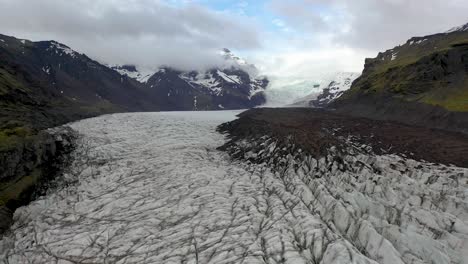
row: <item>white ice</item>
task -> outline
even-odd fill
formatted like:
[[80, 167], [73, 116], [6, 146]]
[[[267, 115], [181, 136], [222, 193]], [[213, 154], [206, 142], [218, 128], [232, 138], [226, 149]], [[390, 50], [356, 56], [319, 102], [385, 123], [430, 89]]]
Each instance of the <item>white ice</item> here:
[[[0, 241], [0, 253], [5, 263], [301, 263], [402, 263], [400, 251], [416, 263], [420, 254], [447, 264], [447, 253], [459, 257], [453, 250], [467, 234], [466, 198], [456, 198], [459, 207], [440, 212], [426, 208], [430, 203], [433, 190], [427, 189], [428, 202], [417, 201], [419, 196], [414, 194], [431, 173], [420, 172], [411, 178], [392, 175], [395, 180], [384, 181], [386, 186], [379, 186], [371, 182], [354, 182], [353, 173], [347, 179], [349, 184], [338, 182], [331, 186], [323, 186], [324, 179], [311, 178], [304, 182], [304, 174], [291, 172], [287, 177], [269, 172], [266, 167], [233, 161], [223, 152], [216, 150], [226, 139], [215, 131], [217, 125], [235, 118], [237, 111], [205, 112], [137, 113], [108, 115], [80, 121], [70, 125], [82, 134], [73, 167], [63, 176], [66, 180], [61, 188], [16, 211], [11, 234]], [[398, 225], [382, 221], [379, 217], [397, 219], [395, 215], [381, 216], [386, 206], [402, 200], [394, 195], [402, 194], [411, 205], [405, 209], [420, 208], [403, 214], [423, 223], [427, 230], [412, 229], [398, 229]], [[441, 225], [452, 225], [446, 219], [454, 220], [452, 235], [442, 232], [442, 243], [423, 238]], [[357, 247], [344, 230], [353, 229], [363, 246]], [[356, 229], [352, 221], [354, 215], [358, 217], [368, 216]], [[366, 171], [358, 180], [362, 180], [371, 172]], [[390, 238], [382, 239], [382, 229]], [[460, 175], [460, 180], [466, 181], [466, 175]], [[434, 250], [432, 255], [424, 251], [428, 249]], [[427, 212], [437, 212], [435, 217]], [[448, 212], [460, 212], [454, 216]], [[421, 241], [433, 244], [424, 245]]]

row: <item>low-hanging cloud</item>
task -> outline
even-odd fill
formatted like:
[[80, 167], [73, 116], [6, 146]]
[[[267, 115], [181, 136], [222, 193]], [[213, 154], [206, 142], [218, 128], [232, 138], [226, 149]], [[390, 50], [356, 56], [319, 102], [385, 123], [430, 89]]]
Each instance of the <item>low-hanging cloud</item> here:
[[85, 0], [64, 1], [60, 0], [43, 0], [39, 1], [21, 0], [0, 0], [0, 33], [36, 40], [54, 39], [103, 62], [113, 64], [136, 64], [143, 67], [150, 67], [166, 65], [185, 70], [205, 68], [221, 64], [222, 60], [216, 51], [224, 47], [236, 49], [254, 49], [259, 47], [260, 43], [257, 31], [247, 18], [239, 19], [238, 15], [210, 10], [194, 4], [186, 4], [176, 7], [159, 0]]

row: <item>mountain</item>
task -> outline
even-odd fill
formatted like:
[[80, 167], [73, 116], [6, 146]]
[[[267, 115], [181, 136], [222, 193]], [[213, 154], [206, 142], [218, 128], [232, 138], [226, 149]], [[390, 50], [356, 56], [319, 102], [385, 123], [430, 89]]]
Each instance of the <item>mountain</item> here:
[[213, 68], [205, 71], [182, 71], [168, 67], [161, 67], [155, 73], [151, 73], [140, 71], [133, 65], [113, 66], [112, 68], [124, 76], [129, 77], [141, 83], [147, 88], [148, 92], [152, 97], [161, 99], [162, 97], [167, 103], [167, 107], [163, 106], [162, 110], [210, 110], [250, 108], [266, 103], [264, 92], [269, 83], [266, 77], [258, 76], [258, 72], [255, 66], [236, 56], [229, 49], [223, 49], [219, 54], [225, 59], [226, 65], [222, 67]]
[[10, 123], [17, 123], [37, 128], [45, 128], [73, 120], [105, 113], [127, 111], [158, 110], [158, 106], [146, 100], [144, 87], [132, 79], [124, 78], [118, 73], [80, 53], [74, 51], [67, 46], [54, 41], [47, 41], [33, 42], [0, 35], [0, 119], [2, 126], [6, 126]]
[[468, 132], [468, 24], [467, 24], [442, 33], [421, 37], [413, 37], [404, 44], [378, 54], [376, 58], [366, 59], [363, 73], [353, 84], [350, 90], [332, 104], [331, 108], [336, 108], [338, 112], [378, 119], [392, 120], [420, 125]]
[[136, 111], [185, 110], [236, 109], [253, 107], [265, 102], [263, 91], [268, 84], [268, 79], [253, 77], [255, 68], [225, 49], [222, 54], [231, 65], [223, 69], [214, 69], [204, 72], [183, 72], [168, 68], [162, 68], [156, 72], [140, 71], [134, 66], [115, 66], [111, 68], [73, 50], [69, 47], [55, 41], [45, 41], [33, 42], [3, 35], [0, 35], [0, 119], [2, 126], [24, 126], [40, 129], [68, 122], [74, 120], [106, 113]]
[[361, 73], [345, 72], [338, 72], [340, 73], [333, 74], [332, 77], [328, 77], [326, 81], [322, 82], [319, 88], [320, 92], [318, 93], [313, 93], [302, 98], [293, 103], [292, 106], [311, 107], [321, 108], [325, 107], [333, 101], [340, 97], [346, 90], [350, 89], [351, 85], [355, 79], [359, 77]]

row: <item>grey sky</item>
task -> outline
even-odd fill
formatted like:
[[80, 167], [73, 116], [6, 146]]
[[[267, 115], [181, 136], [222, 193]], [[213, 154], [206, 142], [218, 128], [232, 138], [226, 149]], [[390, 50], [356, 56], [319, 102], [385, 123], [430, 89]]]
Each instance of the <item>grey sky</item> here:
[[256, 1], [216, 0], [14, 0], [0, 0], [0, 33], [35, 40], [54, 39], [105, 63], [118, 64], [129, 63], [145, 66], [167, 65], [183, 69], [195, 69], [204, 68], [222, 63], [220, 57], [215, 54], [218, 49], [225, 47], [238, 51], [256, 64], [268, 74], [305, 77], [331, 71], [361, 71], [365, 57], [375, 56], [377, 52], [392, 48], [413, 36], [440, 32], [468, 22], [468, 0], [260, 0]]
[[71, 1], [57, 0], [0, 0], [0, 32], [20, 37], [30, 38], [34, 40], [55, 39], [104, 62], [113, 63], [134, 63], [142, 65], [168, 65], [186, 69], [203, 67], [219, 63], [220, 57], [213, 53], [223, 47], [228, 47], [236, 49], [248, 49], [257, 48], [260, 44], [255, 26], [247, 24], [248, 21], [239, 22], [235, 15], [229, 15], [193, 4], [181, 6], [176, 8], [158, 1], [150, 0], [131, 1], [117, 0], [75, 0]]

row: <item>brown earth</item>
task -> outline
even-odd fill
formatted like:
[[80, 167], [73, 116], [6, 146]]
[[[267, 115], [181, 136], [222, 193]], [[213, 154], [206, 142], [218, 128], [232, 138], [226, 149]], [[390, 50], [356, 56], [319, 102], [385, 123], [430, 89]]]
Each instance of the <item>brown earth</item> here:
[[352, 117], [318, 109], [292, 108], [260, 108], [246, 111], [240, 114], [238, 119], [220, 126], [219, 131], [228, 133], [231, 138], [235, 140], [259, 137], [266, 135], [282, 140], [288, 138], [300, 148], [318, 156], [325, 154], [327, 149], [332, 146], [342, 146], [350, 136], [353, 142], [371, 146], [374, 153], [381, 154], [398, 154], [409, 158], [447, 165], [451, 164], [463, 167], [468, 167], [468, 135], [456, 132], [414, 126], [388, 121], [371, 120], [366, 118]]

